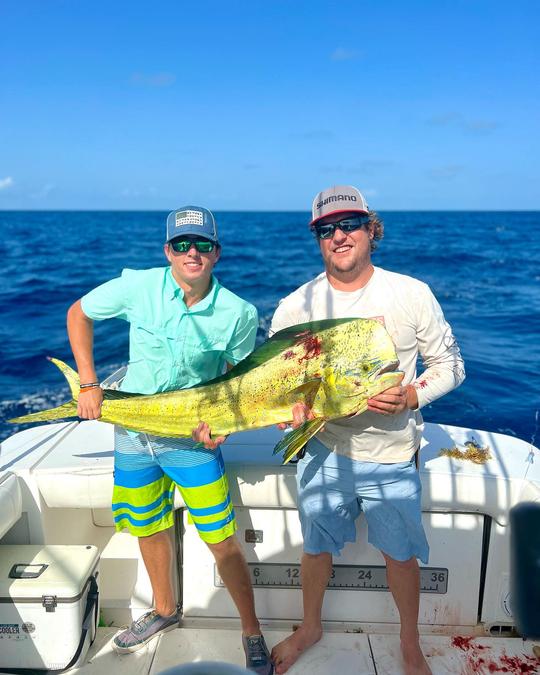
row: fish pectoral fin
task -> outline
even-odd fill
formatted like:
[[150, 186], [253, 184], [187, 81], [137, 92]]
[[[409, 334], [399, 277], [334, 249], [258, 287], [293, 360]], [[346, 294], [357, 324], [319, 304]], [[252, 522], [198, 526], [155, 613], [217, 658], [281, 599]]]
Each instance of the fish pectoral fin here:
[[321, 378], [314, 378], [289, 391], [288, 397], [293, 404], [299, 401], [304, 401], [309, 408], [313, 408], [314, 403], [322, 383]]
[[282, 451], [284, 452], [283, 461], [284, 464], [288, 463], [301, 449], [324, 425], [326, 420], [320, 417], [305, 422], [299, 427], [291, 432], [286, 434], [275, 447], [273, 453], [274, 455]]

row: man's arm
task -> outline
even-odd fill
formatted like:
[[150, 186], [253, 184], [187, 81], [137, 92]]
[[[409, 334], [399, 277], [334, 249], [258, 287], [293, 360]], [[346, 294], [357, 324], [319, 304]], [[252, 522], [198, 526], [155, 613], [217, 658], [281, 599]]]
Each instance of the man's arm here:
[[[86, 316], [82, 309], [80, 299], [69, 308], [67, 315], [67, 330], [70, 343], [76, 363], [81, 384], [97, 382], [97, 377], [94, 365], [93, 350], [93, 321]], [[77, 410], [79, 417], [86, 419], [96, 419], [100, 416], [103, 397], [103, 390], [99, 387], [95, 387], [79, 393]]]
[[419, 352], [425, 368], [412, 384], [417, 394], [418, 407], [421, 408], [453, 390], [461, 384], [465, 378], [465, 372], [464, 363], [457, 343], [450, 326], [445, 319], [441, 307], [427, 285], [424, 294], [419, 298], [417, 338]]
[[451, 328], [445, 319], [441, 307], [427, 285], [422, 284], [422, 290], [416, 298], [417, 336], [418, 349], [426, 369], [416, 379], [414, 383], [391, 388], [374, 397], [368, 401], [368, 410], [387, 415], [399, 414], [406, 409], [416, 409], [434, 401], [460, 385], [465, 377], [464, 363]]
[[[67, 316], [67, 327], [69, 339], [77, 366], [81, 384], [97, 382], [93, 353], [93, 324], [95, 320], [102, 320], [115, 317], [128, 320], [128, 308], [131, 295], [137, 292], [133, 277], [126, 283], [124, 279], [124, 274], [134, 274], [129, 270], [124, 270], [122, 276], [111, 280], [93, 289], [70, 307]], [[90, 419], [96, 419], [100, 416], [103, 393], [101, 388], [96, 387], [81, 391], [78, 402], [78, 413], [81, 418]]]

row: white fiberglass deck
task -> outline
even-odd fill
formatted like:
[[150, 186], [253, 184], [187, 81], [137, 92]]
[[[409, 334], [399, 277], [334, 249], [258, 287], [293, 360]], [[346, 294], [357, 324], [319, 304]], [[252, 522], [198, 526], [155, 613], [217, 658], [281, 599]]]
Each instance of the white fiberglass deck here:
[[[430, 566], [446, 569], [444, 591], [421, 593], [420, 620], [421, 643], [434, 675], [488, 673], [540, 673], [540, 662], [533, 659], [533, 644], [517, 638], [489, 637], [491, 631], [507, 634], [514, 624], [509, 597], [510, 567], [509, 510], [519, 502], [540, 502], [540, 453], [535, 446], [505, 435], [426, 423], [419, 470], [423, 488], [423, 517], [431, 545]], [[0, 545], [94, 544], [99, 550], [101, 615], [105, 623], [121, 626], [154, 606], [151, 589], [135, 538], [114, 531], [111, 512], [113, 457], [112, 426], [98, 422], [70, 422], [38, 427], [15, 434], [0, 445]], [[111, 650], [110, 639], [118, 628], [101, 628], [80, 672], [84, 675], [156, 675], [167, 668], [187, 662], [215, 660], [244, 665], [237, 613], [226, 590], [216, 583], [213, 559], [182, 512], [178, 512], [177, 525], [179, 601], [183, 604], [183, 628], [169, 632], [139, 652], [121, 657]], [[280, 432], [271, 428], [230, 436], [223, 450], [239, 527], [238, 535], [250, 566], [298, 567], [303, 548], [296, 510], [295, 466], [280, 466], [280, 458], [271, 455]], [[290, 675], [400, 675], [398, 617], [389, 592], [344, 588], [327, 591], [323, 613], [327, 629], [322, 639], [289, 670]], [[275, 588], [255, 586], [256, 608], [270, 649], [288, 635], [302, 615], [300, 587]], [[365, 522], [359, 518], [357, 542], [348, 545], [334, 563], [350, 566], [381, 566], [381, 555], [367, 543]], [[489, 448], [490, 458], [482, 465], [441, 455], [442, 448], [462, 447], [472, 439]]]
[[[173, 666], [196, 661], [224, 661], [243, 666], [244, 660], [239, 631], [233, 630], [185, 628], [169, 632], [135, 654], [119, 655], [111, 651], [110, 640], [116, 629], [100, 628], [97, 639], [87, 656], [87, 665], [72, 672], [82, 675], [157, 675], [162, 671]], [[517, 638], [459, 638], [437, 635], [429, 635], [421, 637], [421, 645], [434, 675], [479, 675], [535, 673], [540, 672], [540, 663], [533, 654], [533, 644]], [[399, 660], [399, 637], [395, 634], [375, 634], [326, 632], [320, 642], [305, 653], [289, 671], [289, 675], [399, 675], [401, 671]], [[287, 636], [288, 632], [264, 631], [269, 648]]]

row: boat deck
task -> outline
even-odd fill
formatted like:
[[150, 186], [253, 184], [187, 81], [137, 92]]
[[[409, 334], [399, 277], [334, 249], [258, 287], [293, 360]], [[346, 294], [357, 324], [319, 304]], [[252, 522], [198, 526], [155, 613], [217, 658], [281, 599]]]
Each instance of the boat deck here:
[[[537, 449], [518, 439], [493, 433], [427, 423], [420, 455], [419, 472], [423, 489], [423, 517], [431, 546], [430, 565], [444, 572], [443, 586], [423, 592], [420, 599], [421, 644], [434, 675], [517, 673], [540, 673], [540, 659], [533, 653], [540, 643], [505, 637], [514, 624], [510, 600], [510, 510], [522, 502], [540, 503], [540, 465]], [[0, 444], [0, 538], [3, 545], [48, 546], [96, 546], [100, 553], [100, 597], [102, 622], [121, 626], [152, 607], [152, 593], [136, 540], [125, 533], [115, 532], [110, 508], [113, 477], [112, 426], [93, 421], [61, 423], [22, 431]], [[284, 567], [299, 568], [303, 540], [297, 515], [295, 469], [271, 454], [280, 432], [272, 428], [231, 436], [223, 447], [243, 550], [249, 564], [267, 573], [255, 589], [257, 608], [270, 649], [287, 636], [302, 614], [301, 587], [293, 582], [283, 586], [279, 571]], [[177, 538], [182, 550], [177, 564], [184, 623], [134, 654], [117, 655], [109, 644], [117, 628], [100, 628], [83, 666], [74, 671], [83, 675], [157, 675], [171, 666], [200, 661], [217, 661], [244, 665], [236, 608], [215, 575], [214, 561], [187, 518], [183, 503], [178, 499]], [[289, 670], [289, 675], [401, 675], [397, 611], [389, 593], [376, 581], [353, 585], [348, 577], [325, 597], [324, 618], [329, 624], [323, 638]], [[351, 569], [373, 568], [375, 574], [382, 563], [381, 554], [368, 544], [365, 521], [359, 518], [357, 540], [344, 548], [338, 564]], [[464, 461], [454, 455], [471, 442], [490, 451], [483, 462]], [[490, 630], [502, 634], [486, 638]]]
[[[166, 633], [138, 652], [120, 656], [111, 650], [110, 640], [116, 628], [100, 628], [95, 642], [88, 653], [86, 665], [72, 672], [82, 675], [102, 675], [109, 672], [118, 675], [158, 675], [161, 671], [176, 665], [197, 661], [214, 661], [226, 659], [230, 663], [244, 666], [244, 657], [238, 630], [183, 628]], [[438, 635], [426, 635], [421, 638], [422, 647], [434, 675], [463, 675], [540, 673], [540, 660], [533, 655], [533, 643], [516, 638], [486, 637], [453, 637]], [[399, 662], [399, 636], [395, 634], [375, 634], [326, 632], [319, 643], [306, 652], [288, 672], [292, 675], [327, 675], [332, 672], [341, 675], [398, 675], [402, 672]], [[269, 648], [285, 638], [288, 632], [266, 629], [265, 635]]]

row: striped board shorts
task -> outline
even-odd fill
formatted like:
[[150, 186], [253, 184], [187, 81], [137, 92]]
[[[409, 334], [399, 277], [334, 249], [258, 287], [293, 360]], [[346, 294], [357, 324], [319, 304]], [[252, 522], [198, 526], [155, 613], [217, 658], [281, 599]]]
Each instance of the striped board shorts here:
[[236, 529], [234, 510], [231, 502], [222, 454], [219, 448], [215, 451], [197, 447], [191, 439], [165, 438], [127, 431], [115, 426], [113, 513], [116, 530], [128, 529], [133, 536], [144, 537], [165, 530], [173, 525], [174, 489], [178, 487], [191, 518], [202, 540], [208, 543], [219, 543], [233, 534]]

